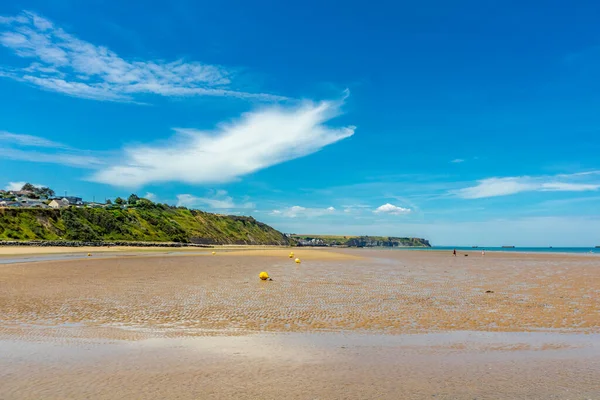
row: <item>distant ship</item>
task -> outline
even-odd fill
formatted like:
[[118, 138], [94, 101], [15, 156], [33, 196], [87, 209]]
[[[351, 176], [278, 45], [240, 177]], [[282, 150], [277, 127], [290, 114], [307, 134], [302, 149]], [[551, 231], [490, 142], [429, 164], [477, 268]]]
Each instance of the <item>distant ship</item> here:
[[502, 246], [502, 248], [515, 248], [515, 246]]
[[472, 246], [472, 248], [478, 248], [480, 246]]

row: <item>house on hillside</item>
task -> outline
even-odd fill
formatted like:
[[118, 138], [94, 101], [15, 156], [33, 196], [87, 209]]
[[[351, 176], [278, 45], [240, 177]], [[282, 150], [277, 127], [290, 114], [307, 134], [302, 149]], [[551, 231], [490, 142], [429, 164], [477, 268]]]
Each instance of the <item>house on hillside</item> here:
[[28, 207], [32, 208], [33, 207], [42, 208], [46, 208], [48, 207], [44, 201], [36, 199], [25, 198], [21, 198], [17, 201], [19, 201], [23, 207]]
[[310, 238], [306, 237], [308, 238], [298, 238], [297, 241], [297, 245], [300, 246], [313, 246], [318, 247], [327, 246], [325, 242], [321, 239], [317, 238]]
[[23, 207], [23, 204], [21, 203], [10, 200], [8, 201], [0, 201], [0, 207]]
[[102, 203], [90, 202], [86, 202], [83, 204], [87, 207], [92, 208], [103, 208], [107, 206], [107, 204]]
[[37, 197], [33, 191], [25, 190], [19, 190], [17, 191], [10, 191], [11, 194], [18, 197], [26, 198], [30, 198]]
[[61, 203], [68, 206], [70, 205], [73, 206], [83, 206], [84, 204], [83, 199], [79, 197], [70, 196], [67, 196], [63, 197], [59, 197], [53, 198], [52, 202], [53, 201], [56, 201], [57, 203]]
[[80, 205], [84, 205], [82, 198], [78, 197], [70, 196], [66, 196], [61, 199], [62, 200], [66, 200], [69, 204], [70, 205], [76, 205], [74, 206]]
[[54, 209], [57, 209], [69, 207], [70, 205], [69, 201], [65, 199], [54, 199], [47, 205], [50, 207]]

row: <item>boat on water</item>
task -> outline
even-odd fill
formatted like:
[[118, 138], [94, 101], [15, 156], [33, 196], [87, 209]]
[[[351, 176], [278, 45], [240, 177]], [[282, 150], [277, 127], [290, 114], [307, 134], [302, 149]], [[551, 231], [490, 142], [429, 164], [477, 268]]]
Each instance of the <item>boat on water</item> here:
[[480, 246], [472, 246], [472, 248], [478, 248]]
[[515, 248], [515, 246], [502, 246], [502, 248]]

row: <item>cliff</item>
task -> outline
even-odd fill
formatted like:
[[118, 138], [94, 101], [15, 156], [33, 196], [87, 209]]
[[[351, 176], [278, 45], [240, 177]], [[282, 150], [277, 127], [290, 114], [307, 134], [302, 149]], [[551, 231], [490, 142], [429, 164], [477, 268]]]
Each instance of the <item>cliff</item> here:
[[358, 247], [431, 247], [428, 240], [420, 238], [398, 237], [364, 236], [345, 236], [323, 235], [292, 235], [292, 238], [301, 246], [335, 246]]
[[428, 240], [422, 238], [396, 237], [380, 237], [360, 236], [362, 237], [352, 238], [345, 244], [350, 247], [431, 247], [431, 246]]
[[26, 209], [8, 208], [0, 209], [0, 240], [70, 240], [91, 242], [96, 241], [140, 241], [212, 244], [286, 245], [290, 244], [289, 239], [273, 228], [250, 217], [228, 216], [213, 214], [200, 211], [172, 207], [162, 204], [145, 203], [144, 207], [77, 208], [73, 207], [58, 210], [50, 209]]

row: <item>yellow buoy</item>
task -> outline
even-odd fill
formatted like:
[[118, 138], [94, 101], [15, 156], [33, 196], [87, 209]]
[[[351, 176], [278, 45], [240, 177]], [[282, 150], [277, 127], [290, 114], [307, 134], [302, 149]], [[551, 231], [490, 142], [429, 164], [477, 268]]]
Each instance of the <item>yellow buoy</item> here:
[[88, 257], [92, 256], [92, 254], [90, 253], [88, 253]]
[[262, 280], [268, 280], [269, 278], [269, 276], [267, 272], [263, 271], [264, 272], [260, 272], [259, 277]]
[[294, 255], [292, 252], [289, 256], [289, 258], [293, 258], [294, 256]]
[[301, 263], [301, 260], [298, 258], [296, 258], [295, 261], [298, 265], [299, 264]]
[[214, 251], [213, 250], [212, 255], [216, 255], [216, 252]]

